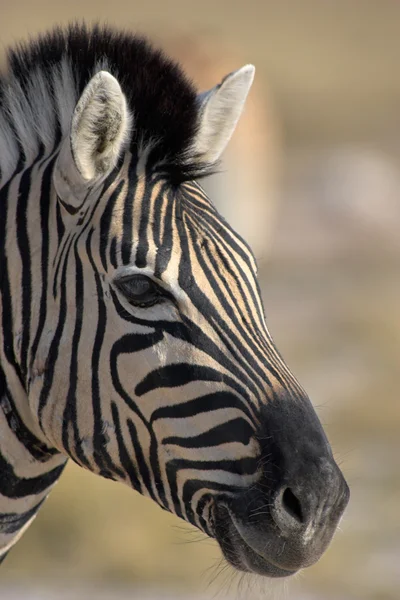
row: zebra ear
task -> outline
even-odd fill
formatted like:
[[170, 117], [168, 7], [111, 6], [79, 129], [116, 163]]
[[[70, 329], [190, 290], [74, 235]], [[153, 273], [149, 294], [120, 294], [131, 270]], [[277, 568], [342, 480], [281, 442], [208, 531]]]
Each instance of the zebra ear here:
[[240, 69], [231, 73], [224, 78], [220, 84], [197, 97], [200, 104], [200, 113], [199, 128], [195, 140], [194, 150], [197, 158], [202, 162], [212, 164], [220, 158], [234, 131], [245, 104], [246, 99], [254, 78], [255, 69], [254, 65], [245, 65]]
[[58, 194], [64, 203], [76, 209], [80, 206], [90, 187], [98, 183], [113, 170], [116, 164], [127, 139], [130, 127], [130, 121], [125, 98], [118, 82], [111, 74], [105, 71], [99, 71], [89, 82], [83, 92], [74, 110], [69, 137], [62, 145], [54, 173], [54, 182]]

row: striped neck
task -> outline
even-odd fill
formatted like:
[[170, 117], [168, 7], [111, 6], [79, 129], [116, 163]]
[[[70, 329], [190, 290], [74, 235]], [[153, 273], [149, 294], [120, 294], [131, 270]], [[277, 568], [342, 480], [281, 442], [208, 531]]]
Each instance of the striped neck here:
[[46, 497], [65, 466], [66, 458], [54, 449], [49, 448], [30, 431], [16, 407], [16, 404], [5, 386], [5, 378], [0, 370], [0, 562], [29, 526]]

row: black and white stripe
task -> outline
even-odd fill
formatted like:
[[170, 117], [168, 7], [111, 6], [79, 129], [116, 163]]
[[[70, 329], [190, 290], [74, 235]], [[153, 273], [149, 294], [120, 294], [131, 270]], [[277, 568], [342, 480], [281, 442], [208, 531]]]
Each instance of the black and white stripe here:
[[[0, 556], [4, 555], [31, 521], [70, 457], [82, 466], [105, 477], [122, 481], [213, 536], [212, 507], [217, 496], [231, 495], [253, 483], [258, 478], [260, 455], [260, 411], [267, 402], [278, 402], [283, 393], [300, 402], [304, 394], [276, 350], [267, 330], [257, 280], [255, 260], [246, 244], [219, 215], [194, 178], [204, 173], [210, 159], [192, 152], [199, 134], [200, 105], [195, 93], [175, 65], [147, 45], [142, 39], [78, 27], [55, 33], [11, 55], [9, 76], [0, 81], [0, 166], [1, 170], [0, 213], [1, 324], [0, 333]], [[128, 142], [124, 141], [115, 165], [97, 185], [89, 186], [76, 205], [58, 193], [54, 174], [61, 173], [62, 184], [76, 176], [72, 162], [60, 171], [61, 144], [68, 136], [74, 108], [92, 76], [105, 67], [119, 80], [133, 121]], [[120, 279], [142, 274], [156, 285], [162, 300], [151, 306], [132, 305], [117, 284]]]

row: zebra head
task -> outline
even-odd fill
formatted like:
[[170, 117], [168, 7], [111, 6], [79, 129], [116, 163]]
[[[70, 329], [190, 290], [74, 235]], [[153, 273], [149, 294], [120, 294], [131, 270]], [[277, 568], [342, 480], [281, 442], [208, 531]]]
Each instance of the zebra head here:
[[[22, 75], [51, 107], [52, 123], [60, 135], [59, 143], [49, 133], [43, 143], [44, 150], [29, 174], [29, 206], [24, 227], [29, 238], [31, 299], [26, 351], [21, 361], [31, 411], [46, 443], [97, 474], [123, 482], [217, 539], [227, 560], [238, 569], [273, 576], [285, 576], [315, 562], [327, 547], [348, 500], [348, 489], [310, 401], [280, 356], [267, 329], [257, 278], [256, 261], [247, 245], [219, 214], [197, 181], [215, 166], [234, 130], [253, 79], [254, 68], [248, 65], [229, 75], [208, 93], [197, 95], [178, 67], [138, 38], [76, 28], [44, 39], [17, 55]], [[36, 129], [50, 129], [38, 102]]]

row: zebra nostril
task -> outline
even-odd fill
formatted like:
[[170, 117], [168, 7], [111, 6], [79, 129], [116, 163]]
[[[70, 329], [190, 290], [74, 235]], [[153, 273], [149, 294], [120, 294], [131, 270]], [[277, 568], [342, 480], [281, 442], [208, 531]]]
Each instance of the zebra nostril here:
[[283, 492], [281, 502], [284, 509], [292, 518], [296, 519], [299, 523], [303, 523], [304, 518], [300, 501], [290, 488], [286, 488]]
[[276, 524], [282, 532], [288, 534], [297, 532], [305, 526], [307, 518], [303, 507], [300, 498], [295, 494], [291, 488], [287, 487], [279, 492], [275, 498], [272, 507], [272, 516]]

